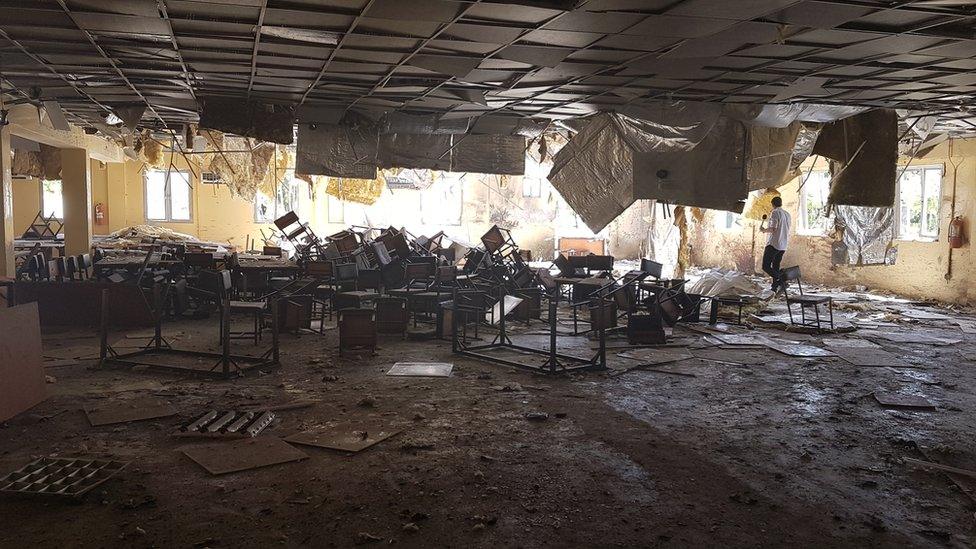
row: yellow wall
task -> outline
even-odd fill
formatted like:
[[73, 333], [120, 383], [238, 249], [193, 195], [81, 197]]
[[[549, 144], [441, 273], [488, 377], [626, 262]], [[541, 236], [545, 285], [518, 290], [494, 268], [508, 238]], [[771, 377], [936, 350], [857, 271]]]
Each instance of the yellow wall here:
[[32, 222], [41, 208], [41, 203], [40, 182], [38, 179], [30, 178], [28, 179], [13, 179], [12, 183], [13, 189], [13, 226], [15, 235], [18, 237], [24, 233]]
[[[927, 156], [913, 161], [912, 166], [944, 164], [939, 237], [935, 242], [895, 241], [898, 249], [896, 264], [889, 266], [835, 266], [831, 264], [831, 236], [792, 235], [782, 266], [801, 265], [803, 279], [835, 286], [863, 285], [876, 290], [885, 290], [916, 298], [933, 298], [944, 302], [967, 303], [976, 302], [976, 272], [972, 264], [971, 246], [968, 241], [972, 233], [971, 225], [976, 218], [976, 139], [950, 141], [938, 147]], [[709, 211], [702, 223], [696, 225], [690, 238], [693, 261], [698, 265], [731, 268], [753, 273], [759, 269], [766, 236], [756, 230], [753, 248], [753, 230], [759, 223], [743, 220], [742, 230], [727, 231], [715, 228], [715, 213]], [[955, 215], [964, 216], [966, 243], [963, 247], [952, 251], [952, 277], [947, 281], [945, 277], [949, 263], [948, 224], [952, 217], [953, 183], [955, 183]], [[798, 223], [799, 178], [778, 189], [783, 196], [784, 207], [793, 217], [794, 234]]]

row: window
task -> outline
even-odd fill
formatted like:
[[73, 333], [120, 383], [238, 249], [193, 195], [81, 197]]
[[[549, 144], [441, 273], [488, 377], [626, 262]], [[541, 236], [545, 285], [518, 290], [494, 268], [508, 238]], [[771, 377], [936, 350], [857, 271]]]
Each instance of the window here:
[[921, 167], [899, 168], [903, 172], [898, 182], [898, 203], [895, 209], [898, 238], [902, 240], [934, 240], [938, 238], [939, 226], [939, 212], [941, 201], [942, 166], [925, 166]]
[[61, 180], [43, 180], [40, 182], [41, 196], [42, 212], [45, 217], [53, 217], [60, 220], [64, 220], [63, 189]]
[[339, 198], [331, 194], [326, 194], [327, 198], [327, 219], [329, 223], [344, 223], [345, 216], [344, 215], [344, 202]]
[[729, 230], [738, 229], [742, 227], [741, 215], [735, 212], [719, 211], [715, 218], [717, 228], [723, 230]]
[[533, 177], [522, 177], [522, 197], [530, 197], [537, 198], [542, 196], [542, 179]]
[[463, 203], [462, 198], [462, 174], [446, 173], [429, 188], [421, 191], [420, 204], [421, 222], [425, 225], [447, 225], [456, 226], [461, 224]]
[[797, 233], [809, 235], [826, 235], [831, 229], [831, 219], [826, 215], [827, 201], [830, 189], [831, 174], [826, 170], [814, 170], [807, 176], [801, 177], [801, 184], [799, 200], [799, 221]]
[[276, 199], [272, 202], [271, 197], [260, 191], [256, 192], [255, 203], [255, 221], [259, 223], [270, 223], [290, 211], [297, 211], [299, 204], [299, 198], [300, 186], [298, 181], [287, 179], [280, 182], [277, 187], [277, 194]]
[[188, 171], [164, 170], [148, 170], [145, 176], [146, 196], [146, 219], [153, 221], [187, 222], [192, 219], [190, 174]]

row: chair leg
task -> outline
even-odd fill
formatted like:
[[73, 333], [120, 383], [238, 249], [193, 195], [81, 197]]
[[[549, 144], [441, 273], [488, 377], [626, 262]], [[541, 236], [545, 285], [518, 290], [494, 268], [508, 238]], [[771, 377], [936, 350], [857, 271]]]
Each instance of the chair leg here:
[[790, 302], [788, 298], [787, 300], [787, 304], [788, 312], [790, 319], [790, 321], [791, 325], [795, 324], [794, 319], [792, 312], [792, 307]]

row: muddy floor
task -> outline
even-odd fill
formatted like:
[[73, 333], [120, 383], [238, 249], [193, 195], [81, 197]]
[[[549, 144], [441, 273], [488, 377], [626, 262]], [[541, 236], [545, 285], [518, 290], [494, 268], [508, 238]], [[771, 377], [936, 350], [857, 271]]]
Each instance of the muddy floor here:
[[[450, 342], [382, 339], [377, 353], [337, 357], [337, 332], [281, 336], [281, 368], [230, 381], [211, 381], [173, 373], [95, 369], [96, 334], [79, 330], [44, 333], [49, 399], [0, 427], [0, 475], [42, 456], [114, 458], [131, 464], [77, 503], [48, 497], [0, 497], [0, 547], [339, 547], [395, 544], [410, 547], [783, 547], [971, 547], [976, 543], [973, 491], [976, 480], [920, 468], [904, 461], [914, 457], [976, 471], [976, 336], [959, 327], [960, 314], [927, 307], [919, 319], [914, 305], [873, 300], [868, 305], [838, 310], [838, 321], [857, 329], [848, 333], [817, 335], [731, 325], [676, 327], [671, 345], [630, 360], [618, 355], [626, 341], [611, 338], [607, 354], [611, 371], [548, 376], [452, 355]], [[314, 399], [314, 406], [278, 412], [279, 420], [259, 437], [283, 437], [336, 424], [401, 433], [355, 454], [304, 446], [305, 460], [214, 477], [181, 451], [206, 442], [172, 436], [180, 424], [201, 411], [281, 404]], [[897, 358], [892, 366], [857, 366], [839, 357], [796, 358], [760, 344], [731, 345], [723, 335], [756, 335], [827, 350], [863, 343]], [[162, 399], [180, 411], [177, 416], [92, 428], [82, 409], [111, 401]], [[205, 348], [214, 342], [212, 320], [167, 323], [166, 332], [175, 347]], [[449, 378], [403, 378], [384, 375], [397, 361], [446, 361], [456, 365]], [[935, 409], [882, 407], [876, 394], [923, 396]], [[544, 323], [513, 327], [515, 340], [528, 346], [545, 347]], [[591, 354], [596, 343], [584, 337], [560, 337], [565, 352]], [[113, 336], [120, 352], [143, 342], [138, 332]], [[656, 356], [677, 359], [642, 368]], [[246, 342], [235, 342], [235, 351], [254, 351]]]

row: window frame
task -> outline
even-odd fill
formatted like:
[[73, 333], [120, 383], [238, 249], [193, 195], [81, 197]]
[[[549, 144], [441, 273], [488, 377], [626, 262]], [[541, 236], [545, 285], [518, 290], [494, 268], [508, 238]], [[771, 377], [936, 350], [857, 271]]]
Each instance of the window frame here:
[[723, 210], [720, 210], [715, 224], [716, 229], [723, 232], [727, 232], [740, 231], [743, 227], [742, 222], [743, 216], [737, 213]]
[[47, 219], [47, 214], [44, 201], [44, 183], [48, 181], [56, 181], [61, 184], [61, 208], [62, 216], [58, 217], [56, 216], [52, 218], [63, 223], [64, 219], [64, 199], [63, 195], [64, 187], [63, 180], [60, 179], [56, 180], [47, 180], [43, 178], [38, 178], [39, 202], [42, 215]]
[[[192, 223], [194, 215], [194, 197], [192, 181], [192, 173], [188, 170], [164, 170], [154, 169], [152, 170], [146, 170], [143, 175], [144, 183], [144, 217], [147, 222], [151, 221], [169, 223]], [[165, 184], [172, 181], [172, 173], [177, 173], [184, 174], [187, 183], [188, 201], [188, 219], [173, 219], [172, 214], [172, 184]], [[149, 190], [148, 188], [150, 171], [164, 174], [164, 199], [165, 219], [149, 218]]]
[[[255, 223], [264, 224], [270, 224], [289, 210], [288, 206], [283, 201], [279, 203], [278, 196], [271, 197], [272, 210], [270, 219], [261, 219], [259, 209], [259, 202], [256, 195], [254, 202], [253, 214]], [[289, 178], [286, 178], [278, 183], [277, 192], [280, 193], [283, 188], [288, 187], [288, 193], [292, 195], [291, 199], [293, 202], [291, 210], [298, 212], [300, 201], [300, 192], [297, 180]], [[256, 190], [256, 194], [263, 194], [260, 190]], [[283, 211], [278, 211], [280, 206]]]
[[[464, 183], [467, 173], [462, 173], [446, 172], [442, 178], [426, 189], [420, 190], [419, 211], [421, 224], [425, 226], [438, 227], [458, 227], [464, 224]], [[431, 205], [425, 206], [425, 202], [432, 199], [432, 193], [436, 190], [447, 195], [448, 189], [444, 188], [445, 184], [453, 187], [456, 192], [456, 207], [457, 212], [456, 218], [446, 219], [446, 215], [439, 215], [437, 220], [446, 222], [435, 222], [426, 218], [432, 214], [431, 209], [443, 210], [447, 208], [448, 204], [444, 203], [435, 206]], [[450, 209], [454, 210], [455, 206], [451, 205]], [[452, 180], [447, 182], [449, 176]]]
[[[822, 228], [815, 227], [811, 227], [808, 219], [807, 200], [807, 195], [809, 179], [805, 176], [800, 179], [802, 187], [798, 189], [798, 218], [795, 230], [796, 235], [809, 236], [827, 236], [831, 234], [830, 223], [832, 216], [826, 216], [827, 226]], [[828, 197], [832, 176], [828, 169], [816, 169], [809, 172], [809, 177], [813, 177], [814, 174], [827, 174]], [[826, 200], [824, 205], [827, 205]]]
[[541, 198], [543, 194], [543, 179], [534, 177], [523, 176], [522, 181], [522, 198]]
[[[895, 240], [910, 242], [938, 242], [941, 230], [942, 187], [945, 174], [945, 164], [930, 164], [917, 166], [897, 166], [899, 175], [896, 181], [894, 212]], [[902, 233], [901, 205], [902, 179], [907, 172], [913, 170], [921, 171], [921, 209], [919, 223], [919, 231], [917, 236], [906, 235]], [[936, 203], [937, 210], [935, 215], [936, 219], [936, 228], [934, 234], [923, 233], [927, 211], [926, 199], [928, 195], [925, 174], [927, 170], [938, 170], [939, 174], [938, 183], [938, 191]]]

